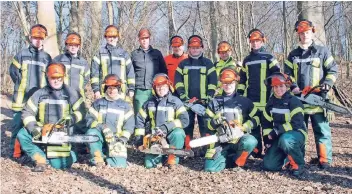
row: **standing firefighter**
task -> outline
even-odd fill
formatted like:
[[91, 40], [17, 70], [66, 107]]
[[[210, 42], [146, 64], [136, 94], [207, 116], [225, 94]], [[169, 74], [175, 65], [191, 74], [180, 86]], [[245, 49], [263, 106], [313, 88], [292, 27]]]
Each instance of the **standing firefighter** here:
[[280, 171], [285, 164], [285, 159], [288, 158], [290, 168], [294, 176], [298, 176], [303, 172], [304, 166], [304, 157], [305, 141], [307, 137], [306, 128], [304, 122], [304, 117], [303, 106], [300, 100], [296, 97], [290, 94], [289, 90], [291, 83], [288, 79], [288, 76], [280, 73], [276, 73], [267, 78], [266, 85], [273, 87], [273, 94], [268, 101], [264, 111], [263, 112], [263, 117], [262, 121], [264, 145], [265, 145], [267, 149], [264, 159], [264, 169], [271, 171]]
[[[243, 62], [243, 66], [240, 72], [240, 80], [238, 88], [238, 93], [250, 99], [260, 111], [264, 110], [266, 103], [270, 95], [271, 86], [267, 86], [263, 83], [267, 77], [271, 75], [275, 72], [279, 72], [280, 68], [277, 61], [272, 54], [265, 51], [264, 46], [266, 39], [264, 35], [259, 29], [254, 29], [249, 32], [248, 36], [250, 43], [251, 47], [251, 51], [249, 55], [245, 58]], [[253, 152], [254, 157], [262, 157], [262, 143], [261, 130], [259, 125], [253, 134], [258, 141], [257, 148]]]
[[79, 122], [82, 118], [84, 107], [83, 99], [78, 92], [64, 84], [65, 70], [65, 65], [58, 63], [53, 63], [47, 66], [46, 74], [48, 85], [43, 88], [38, 90], [29, 98], [27, 103], [23, 110], [22, 119], [23, 119], [24, 127], [18, 133], [17, 137], [24, 152], [29, 155], [36, 164], [34, 171], [39, 172], [43, 172], [46, 168], [46, 164], [49, 163], [54, 168], [61, 169], [70, 167], [76, 160], [76, 154], [71, 150], [71, 146], [66, 144], [59, 146], [46, 146], [46, 153], [38, 146], [32, 142], [32, 138], [35, 140], [39, 140], [42, 136], [42, 134], [46, 134], [48, 129], [51, 129], [51, 126], [61, 119], [64, 118], [73, 124]]
[[176, 70], [180, 62], [185, 59], [189, 57], [188, 56], [185, 52], [184, 54], [184, 41], [182, 37], [175, 35], [177, 36], [173, 36], [170, 41], [170, 44], [172, 48], [172, 54], [169, 55], [164, 58], [166, 65], [168, 73], [168, 75], [173, 86], [175, 86], [175, 82], [174, 79]]
[[14, 83], [14, 92], [12, 102], [12, 109], [14, 112], [12, 123], [12, 134], [10, 146], [11, 150], [14, 158], [19, 158], [21, 155], [21, 151], [19, 143], [16, 139], [17, 133], [23, 126], [21, 118], [21, 112], [25, 104], [30, 96], [38, 89], [43, 87], [47, 84], [45, 78], [45, 71], [46, 67], [51, 61], [51, 56], [43, 50], [43, 42], [47, 35], [47, 31], [46, 27], [40, 24], [36, 24], [30, 28], [30, 45], [28, 48], [24, 49], [17, 54], [14, 58], [10, 66], [9, 70], [11, 78]]
[[118, 42], [120, 35], [117, 27], [113, 25], [108, 25], [105, 30], [104, 36], [107, 42], [107, 45], [101, 47], [98, 54], [95, 56], [93, 58], [91, 66], [91, 83], [95, 98], [96, 99], [101, 98], [104, 91], [104, 78], [109, 74], [113, 74], [118, 75], [122, 83], [121, 87], [123, 94], [127, 94], [128, 98], [125, 99], [131, 101], [134, 95], [135, 83], [135, 75], [134, 71], [129, 54], [124, 50]]
[[[240, 67], [236, 65], [236, 63], [231, 55], [232, 55], [232, 48], [230, 44], [226, 41], [223, 41], [219, 43], [217, 48], [217, 52], [220, 58], [221, 59], [217, 62], [215, 64], [216, 71], [218, 76], [220, 76], [220, 74], [221, 70], [227, 67], [234, 67], [234, 70], [235, 68], [237, 73], [238, 73], [240, 69]], [[220, 85], [220, 82], [219, 83]]]
[[139, 31], [138, 35], [140, 47], [132, 52], [132, 61], [133, 65], [136, 75], [136, 92], [134, 100], [134, 110], [136, 115], [142, 106], [152, 95], [152, 81], [154, 76], [159, 73], [167, 73], [166, 66], [164, 59], [161, 52], [157, 49], [154, 49], [150, 44], [150, 38], [151, 34], [149, 30], [145, 28], [143, 28]]
[[[212, 62], [207, 58], [203, 57], [203, 42], [201, 37], [197, 35], [192, 35], [188, 40], [189, 57], [181, 62], [178, 67], [176, 71], [175, 78], [175, 87], [180, 98], [184, 102], [188, 102], [192, 98], [196, 98], [205, 103], [213, 97], [215, 93], [217, 82], [217, 77], [215, 69]], [[193, 137], [194, 122], [195, 118], [195, 112], [188, 111], [190, 123], [185, 129], [186, 137], [186, 149], [190, 149], [189, 142]], [[205, 136], [207, 132], [207, 127], [206, 129], [205, 123], [202, 117], [198, 115], [197, 118], [198, 118], [199, 128], [201, 136]]]
[[248, 133], [238, 138], [228, 139], [228, 142], [221, 142], [211, 145], [206, 154], [205, 167], [205, 171], [218, 172], [222, 170], [226, 167], [235, 167], [240, 168], [244, 166], [248, 157], [257, 145], [257, 140], [250, 134], [253, 129], [258, 129], [257, 127], [260, 123], [257, 109], [252, 102], [252, 101], [245, 97], [240, 96], [236, 92], [236, 85], [239, 80], [238, 76], [234, 69], [228, 68], [224, 68], [220, 75], [220, 81], [224, 91], [222, 95], [216, 97], [210, 102], [206, 112], [210, 118], [207, 121], [209, 129], [214, 130], [221, 126], [223, 116], [230, 123], [232, 123], [242, 131]]
[[123, 99], [124, 95], [122, 88], [122, 83], [118, 76], [110, 73], [104, 80], [104, 97], [95, 101], [92, 105], [87, 116], [87, 127], [91, 128], [87, 132], [88, 135], [96, 135], [100, 138], [98, 142], [89, 144], [89, 150], [92, 158], [91, 161], [93, 165], [100, 166], [105, 165], [104, 158], [108, 165], [114, 167], [127, 168], [127, 151], [126, 144], [134, 130], [135, 122], [133, 111], [129, 103]]
[[[293, 78], [297, 83], [298, 87], [294, 88], [293, 91], [296, 95], [307, 86], [312, 87], [319, 85], [322, 86], [321, 96], [326, 97], [326, 93], [331, 89], [337, 78], [337, 73], [338, 67], [327, 48], [322, 46], [316, 45], [313, 40], [313, 34], [315, 31], [313, 24], [307, 20], [296, 21], [295, 29], [299, 37], [299, 47], [290, 52], [287, 60], [285, 62], [285, 72]], [[319, 107], [306, 104], [304, 104], [305, 122], [308, 127], [308, 119], [310, 118], [312, 123], [315, 139], [317, 153], [319, 160], [319, 167], [324, 168], [329, 167], [332, 161], [332, 152], [331, 131], [328, 120], [326, 116], [326, 111]]]
[[[154, 132], [161, 136], [166, 138], [169, 144], [170, 148], [182, 149], [184, 145], [185, 133], [183, 128], [189, 124], [189, 116], [182, 102], [176, 97], [172, 95], [173, 88], [167, 74], [156, 74], [153, 80], [153, 92], [154, 96], [146, 102], [144, 104], [142, 108], [138, 111], [137, 117], [135, 133], [137, 146], [141, 146], [143, 137], [146, 133], [146, 130], [147, 122], [150, 122], [151, 128], [153, 130], [147, 132], [149, 134]], [[166, 161], [166, 166], [172, 167], [179, 162], [179, 158], [171, 154], [167, 156], [167, 159], [161, 155], [157, 155], [147, 154], [144, 161], [145, 168], [151, 168], [155, 167], [160, 163]]]

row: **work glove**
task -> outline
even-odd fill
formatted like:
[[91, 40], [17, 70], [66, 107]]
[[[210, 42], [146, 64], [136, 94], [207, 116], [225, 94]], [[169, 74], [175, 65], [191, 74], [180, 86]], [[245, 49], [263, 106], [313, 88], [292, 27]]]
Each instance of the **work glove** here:
[[39, 140], [41, 136], [41, 132], [37, 129], [36, 128], [32, 130], [31, 133], [34, 140]]
[[213, 124], [217, 126], [222, 124], [223, 123], [223, 119], [221, 117], [219, 118], [213, 118], [212, 120]]
[[273, 143], [273, 140], [268, 138], [268, 135], [264, 136], [263, 137], [264, 145], [266, 148], [270, 148], [272, 143]]
[[106, 142], [109, 143], [115, 142], [115, 138], [112, 131], [107, 127], [106, 126], [103, 130], [103, 132], [105, 139]]
[[143, 136], [141, 135], [137, 136], [134, 137], [134, 141], [133, 144], [136, 145], [134, 146], [138, 148], [139, 146], [143, 145]]
[[326, 113], [326, 115], [328, 122], [332, 122], [335, 118], [335, 113], [333, 111], [327, 110]]
[[278, 135], [278, 130], [276, 128], [272, 128], [274, 129], [269, 133], [268, 137], [270, 135], [272, 139], [273, 140], [274, 140], [278, 137], [279, 133]]
[[331, 86], [325, 83], [324, 82], [321, 86], [321, 96], [325, 101], [327, 99], [329, 90], [331, 89]]
[[122, 157], [126, 158], [127, 156], [127, 149], [125, 145], [121, 142], [116, 142], [116, 143], [109, 145], [109, 157]]
[[120, 136], [117, 140], [117, 142], [119, 142], [123, 144], [124, 145], [126, 145], [128, 140], [129, 139], [123, 136], [121, 138]]
[[163, 137], [166, 137], [168, 130], [167, 132], [167, 127], [164, 125], [159, 126], [161, 127], [156, 127], [154, 130], [156, 135]]

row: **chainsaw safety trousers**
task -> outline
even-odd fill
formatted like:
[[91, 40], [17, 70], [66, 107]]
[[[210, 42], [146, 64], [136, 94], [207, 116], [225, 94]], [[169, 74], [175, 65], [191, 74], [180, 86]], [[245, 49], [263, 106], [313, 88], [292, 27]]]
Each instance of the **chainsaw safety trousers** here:
[[[284, 72], [290, 76], [296, 83], [300, 90], [302, 90], [308, 86], [312, 87], [323, 84], [326, 84], [332, 87], [335, 82], [336, 82], [338, 74], [338, 66], [328, 48], [323, 46], [317, 45], [313, 42], [306, 50], [299, 47], [291, 51], [284, 65]], [[305, 122], [308, 127], [308, 119], [311, 119], [312, 126], [316, 143], [316, 147], [320, 163], [332, 163], [332, 152], [331, 129], [324, 113], [324, 109], [318, 106], [314, 106], [304, 103]]]
[[232, 143], [218, 144], [220, 145], [217, 145], [222, 147], [222, 149], [216, 149], [214, 150], [219, 150], [219, 153], [215, 153], [212, 158], [206, 158], [204, 166], [204, 170], [208, 172], [219, 172], [226, 168], [232, 168], [237, 166], [242, 167], [244, 166], [248, 157], [253, 150], [256, 146], [258, 142], [257, 141], [252, 135], [246, 134], [240, 138], [237, 143]]
[[[179, 162], [179, 157], [172, 156], [174, 161], [170, 161], [170, 156], [164, 155], [165, 156], [161, 155], [146, 154], [144, 161], [144, 164], [145, 168], [153, 168], [157, 166], [157, 164], [162, 163], [172, 162], [172, 164], [178, 164]], [[166, 138], [170, 148], [182, 149], [184, 145], [185, 135], [185, 133], [183, 129], [179, 128], [174, 128], [171, 133], [168, 134]]]
[[[77, 161], [77, 156], [75, 152], [68, 150], [63, 151], [61, 150], [56, 153], [67, 155], [66, 154], [68, 151], [68, 156], [64, 157], [61, 157], [49, 158], [45, 152], [35, 144], [32, 141], [32, 136], [28, 131], [27, 129], [23, 128], [18, 132], [17, 137], [21, 145], [22, 150], [37, 164], [50, 164], [53, 168], [58, 169], [62, 169], [69, 168], [71, 167], [73, 163]], [[49, 146], [47, 146], [47, 149], [49, 149]]]
[[[105, 141], [103, 136], [102, 131], [99, 130], [95, 128], [92, 128], [88, 130], [86, 134], [89, 135], [95, 135], [99, 137], [99, 141], [93, 143], [89, 143], [89, 150], [91, 157], [90, 161], [94, 166], [98, 163], [105, 163], [106, 161], [106, 164], [112, 166], [110, 167], [125, 168], [127, 167], [127, 158], [122, 156], [120, 157], [109, 157], [109, 151], [108, 146]], [[127, 157], [127, 149], [125, 153], [121, 153], [121, 155], [126, 155]]]
[[129, 90], [134, 91], [135, 87], [135, 74], [131, 59], [127, 51], [125, 51], [122, 47], [118, 46], [113, 46], [109, 44], [101, 47], [98, 53], [94, 56], [92, 60], [91, 71], [91, 82], [92, 88], [94, 93], [99, 91], [103, 96], [104, 92], [104, 85], [103, 83], [106, 76], [110, 74], [115, 74], [121, 79], [122, 83], [121, 89], [125, 94]]
[[285, 164], [285, 159], [288, 158], [288, 161], [292, 170], [296, 170], [304, 168], [304, 158], [305, 140], [305, 136], [301, 132], [294, 130], [286, 132], [272, 142], [271, 147], [267, 149], [263, 160], [264, 162], [264, 169], [270, 171], [280, 171]]

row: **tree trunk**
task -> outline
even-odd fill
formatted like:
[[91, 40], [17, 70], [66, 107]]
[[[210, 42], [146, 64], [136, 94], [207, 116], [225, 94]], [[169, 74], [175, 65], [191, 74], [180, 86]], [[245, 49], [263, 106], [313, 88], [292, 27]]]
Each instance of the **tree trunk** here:
[[85, 48], [84, 45], [85, 45], [86, 37], [86, 33], [84, 25], [84, 20], [81, 18], [86, 18], [85, 15], [85, 11], [84, 7], [86, 3], [87, 2], [81, 1], [79, 1], [78, 4], [78, 13], [77, 18], [75, 18], [78, 22], [77, 21], [78, 27], [78, 31], [76, 31], [80, 34], [81, 38], [81, 48]]
[[[24, 7], [23, 2], [19, 1], [17, 2], [13, 2], [14, 5], [16, 9], [17, 14], [20, 19], [22, 28], [23, 28], [24, 34], [26, 38], [26, 42], [29, 43], [30, 24], [27, 19], [27, 18]], [[25, 6], [27, 6], [26, 4]]]
[[94, 1], [96, 2], [91, 2], [92, 4], [92, 8], [91, 6], [92, 12], [91, 18], [92, 20], [92, 32], [91, 43], [92, 41], [91, 48], [92, 49], [91, 52], [92, 54], [96, 52], [98, 49], [100, 44], [101, 30], [101, 26], [102, 16], [101, 12], [102, 8], [102, 2], [100, 1]]
[[213, 62], [215, 62], [217, 61], [216, 56], [217, 38], [217, 21], [215, 13], [215, 3], [216, 2], [212, 1], [210, 3], [210, 13], [211, 31], [211, 46], [212, 50], [211, 55], [212, 53], [212, 58]]
[[107, 4], [108, 11], [109, 25], [113, 25], [114, 23], [114, 14], [112, 1], [108, 1], [106, 2]]
[[238, 30], [238, 36], [239, 52], [239, 59], [237, 60], [241, 61], [243, 60], [242, 47], [242, 40], [241, 25], [240, 9], [240, 5], [238, 0], [236, 3], [237, 3], [237, 16], [238, 22], [237, 20], [238, 27], [237, 32]]
[[284, 55], [285, 57], [288, 56], [288, 44], [287, 29], [287, 23], [286, 16], [287, 18], [286, 14], [287, 10], [286, 12], [286, 3], [287, 2], [283, 1], [283, 16], [284, 32]]
[[307, 19], [311, 21], [315, 27], [316, 30], [315, 35], [316, 40], [314, 41], [318, 44], [322, 45], [326, 45], [326, 37], [324, 27], [325, 21], [324, 23], [323, 6], [323, 2], [319, 1], [298, 1], [297, 4], [298, 13], [299, 13], [298, 19]]
[[38, 22], [46, 27], [48, 31], [48, 36], [43, 45], [46, 52], [47, 52], [53, 57], [57, 56], [59, 53], [59, 48], [57, 42], [57, 35], [55, 18], [54, 1], [38, 1], [38, 13], [37, 11]]
[[[174, 2], [170, 1], [168, 3], [168, 30], [169, 28], [168, 33], [169, 40], [172, 39], [170, 38], [176, 34], [174, 19], [173, 10], [173, 3]], [[168, 53], [168, 54], [172, 52], [171, 46], [169, 46]]]
[[74, 1], [71, 1], [70, 3], [71, 5], [70, 14], [71, 18], [70, 16], [70, 22], [69, 27], [70, 31], [78, 32], [79, 30], [78, 23], [79, 19], [78, 12], [78, 2]]

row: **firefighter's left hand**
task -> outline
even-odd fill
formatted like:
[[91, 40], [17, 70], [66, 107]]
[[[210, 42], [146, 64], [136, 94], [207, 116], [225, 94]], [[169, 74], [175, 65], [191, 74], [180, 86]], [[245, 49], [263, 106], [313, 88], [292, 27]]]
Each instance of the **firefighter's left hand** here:
[[278, 130], [274, 128], [273, 129], [269, 134], [268, 137], [270, 140], [275, 140], [278, 136]]
[[133, 90], [129, 90], [128, 95], [132, 100], [134, 96], [134, 94], [135, 94]]
[[125, 146], [127, 143], [128, 139], [127, 138], [122, 136], [123, 137], [119, 137], [117, 140], [117, 142], [120, 142], [124, 144]]
[[155, 128], [155, 131], [156, 135], [160, 136], [165, 137], [167, 133], [167, 129], [165, 125], [161, 125], [160, 127]]
[[292, 93], [297, 94], [299, 94], [301, 92], [299, 87], [295, 87], [292, 91]]
[[114, 142], [115, 139], [112, 131], [110, 130], [112, 129], [110, 129], [106, 127], [106, 128], [103, 129], [103, 133], [105, 138], [105, 140], [107, 143], [111, 143]]

